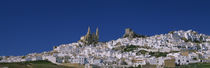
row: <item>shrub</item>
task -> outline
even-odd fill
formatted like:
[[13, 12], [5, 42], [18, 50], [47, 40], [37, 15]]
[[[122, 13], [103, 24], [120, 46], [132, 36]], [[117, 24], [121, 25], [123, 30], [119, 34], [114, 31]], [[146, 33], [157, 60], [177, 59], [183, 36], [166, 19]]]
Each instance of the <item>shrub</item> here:
[[168, 53], [166, 52], [149, 52], [149, 55], [157, 57], [166, 57]]
[[141, 50], [136, 53], [138, 55], [142, 54], [146, 54], [148, 52], [144, 50]]
[[173, 34], [174, 34], [174, 31], [171, 31], [168, 33]]
[[126, 46], [123, 50], [123, 52], [128, 52], [136, 50], [138, 47], [138, 46], [133, 45], [130, 45]]
[[184, 37], [180, 38], [186, 42], [189, 42], [189, 40]]

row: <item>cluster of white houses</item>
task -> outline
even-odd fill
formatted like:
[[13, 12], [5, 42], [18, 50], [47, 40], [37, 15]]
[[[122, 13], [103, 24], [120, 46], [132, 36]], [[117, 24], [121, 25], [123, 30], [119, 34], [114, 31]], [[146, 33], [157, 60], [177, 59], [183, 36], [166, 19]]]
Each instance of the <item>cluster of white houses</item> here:
[[[82, 37], [80, 42], [68, 44], [64, 44], [54, 48], [53, 51], [40, 53], [38, 54], [35, 53], [24, 56], [4, 56], [0, 57], [0, 62], [16, 62], [29, 61], [44, 60], [48, 60], [52, 62], [53, 63], [59, 64], [66, 63], [72, 63], [85, 64], [103, 66], [127, 66], [150, 65], [155, 65], [159, 67], [167, 66], [168, 67], [173, 67], [176, 65], [185, 65], [191, 63], [205, 62], [209, 62], [210, 56], [210, 37], [203, 34], [198, 34], [195, 32], [191, 30], [187, 31], [177, 31], [171, 32], [167, 34], [164, 34], [141, 38], [121, 38], [107, 42], [98, 42], [98, 35], [99, 34], [93, 35], [90, 34], [90, 30], [89, 28], [87, 35]], [[157, 53], [164, 53], [167, 55], [163, 56], [155, 56], [149, 53], [152, 53], [150, 52]], [[123, 51], [130, 46], [132, 46], [135, 48], [131, 49], [130, 47], [131, 51]], [[91, 45], [91, 41], [95, 43]], [[145, 53], [140, 52], [140, 51], [144, 51]], [[98, 29], [97, 28], [97, 33], [98, 33]]]

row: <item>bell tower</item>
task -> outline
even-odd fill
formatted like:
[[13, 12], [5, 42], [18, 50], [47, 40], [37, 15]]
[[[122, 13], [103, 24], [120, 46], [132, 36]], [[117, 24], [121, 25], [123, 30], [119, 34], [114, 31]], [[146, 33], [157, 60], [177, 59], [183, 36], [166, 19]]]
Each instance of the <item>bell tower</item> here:
[[96, 41], [100, 40], [99, 39], [99, 31], [97, 26], [96, 33]]

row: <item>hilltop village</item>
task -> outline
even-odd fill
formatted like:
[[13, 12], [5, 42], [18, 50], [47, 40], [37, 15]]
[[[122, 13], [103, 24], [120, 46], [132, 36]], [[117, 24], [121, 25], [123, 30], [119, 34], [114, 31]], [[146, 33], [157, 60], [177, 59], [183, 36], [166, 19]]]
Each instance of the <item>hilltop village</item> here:
[[136, 67], [140, 66], [141, 67], [150, 66], [158, 68], [169, 67], [173, 67], [181, 65], [186, 65], [192, 63], [210, 62], [210, 36], [204, 34], [200, 34], [194, 31], [190, 30], [186, 31], [182, 30], [176, 31], [172, 31], [166, 34], [163, 34], [151, 36], [146, 36], [137, 34], [132, 30], [129, 28], [125, 29], [125, 33], [121, 38], [114, 40], [113, 40], [106, 42], [100, 42], [99, 39], [99, 32], [97, 27], [96, 32], [97, 33], [91, 33], [90, 26], [86, 35], [81, 37], [81, 39], [77, 42], [72, 43], [68, 44], [64, 44], [57, 46], [55, 46], [53, 50], [48, 52], [38, 53], [32, 53], [25, 56], [1, 56], [0, 58], [0, 62], [3, 63], [19, 62], [28, 61], [47, 60], [53, 63], [58, 64], [68, 63], [73, 64], [78, 64], [90, 66], [107, 67]]

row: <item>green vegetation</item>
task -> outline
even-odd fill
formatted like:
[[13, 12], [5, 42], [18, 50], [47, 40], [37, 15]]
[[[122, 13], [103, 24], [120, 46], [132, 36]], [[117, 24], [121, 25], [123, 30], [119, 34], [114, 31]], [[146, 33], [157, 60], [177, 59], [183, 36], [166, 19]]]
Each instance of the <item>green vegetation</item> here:
[[[148, 36], [136, 34], [132, 34], [134, 35], [130, 37], [135, 38], [146, 38]], [[131, 35], [124, 35], [123, 38], [129, 37]]]
[[157, 57], [166, 57], [168, 53], [166, 52], [149, 52], [149, 55]]
[[184, 65], [180, 66], [176, 66], [176, 68], [210, 68], [210, 63], [194, 63], [192, 64]]
[[174, 34], [175, 31], [171, 31], [168, 33], [173, 34]]
[[126, 46], [123, 50], [122, 48], [122, 52], [128, 52], [136, 50], [136, 49], [140, 47], [138, 46], [133, 45], [130, 45]]
[[176, 53], [180, 51], [178, 51], [170, 51], [170, 53]]
[[149, 52], [145, 50], [140, 50], [136, 53], [137, 55], [144, 54], [148, 53], [153, 56], [158, 57], [163, 56], [161, 57], [166, 57], [168, 53], [176, 53], [180, 51], [176, 51], [166, 52]]
[[144, 35], [134, 34], [134, 38], [145, 38], [148, 37]]
[[200, 50], [202, 48], [198, 45], [196, 46], [197, 50]]
[[196, 56], [195, 58], [194, 56], [193, 60], [197, 60]]
[[143, 46], [139, 46], [139, 48], [151, 49], [152, 48], [146, 45]]
[[201, 43], [205, 41], [202, 41], [194, 40], [193, 42], [196, 43]]
[[8, 63], [0, 63], [0, 68], [4, 67], [13, 68], [69, 68], [69, 67], [57, 65], [45, 60], [41, 60], [43, 61], [32, 61], [22, 62]]
[[141, 65], [136, 66], [138, 67], [127, 67], [130, 68], [142, 68]]
[[23, 56], [20, 58], [24, 59], [27, 57]]
[[186, 42], [187, 42], [191, 41], [189, 40], [184, 37], [180, 38]]
[[201, 41], [194, 39], [195, 40], [190, 39], [186, 39], [185, 37], [180, 38], [186, 42], [190, 42], [197, 43], [201, 43], [206, 42], [202, 40], [203, 37], [201, 35], [200, 40]]
[[119, 46], [111, 49], [117, 51], [124, 49], [126, 47], [124, 46]]
[[112, 49], [112, 50], [124, 52], [128, 52], [133, 51], [139, 48], [151, 49], [152, 48], [146, 45], [142, 46], [136, 45], [128, 45], [126, 46], [120, 46], [113, 48]]
[[141, 50], [136, 53], [137, 55], [144, 54], [145, 54], [149, 51], [143, 50]]

